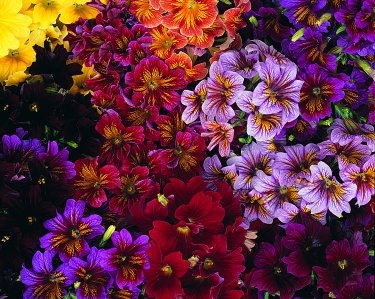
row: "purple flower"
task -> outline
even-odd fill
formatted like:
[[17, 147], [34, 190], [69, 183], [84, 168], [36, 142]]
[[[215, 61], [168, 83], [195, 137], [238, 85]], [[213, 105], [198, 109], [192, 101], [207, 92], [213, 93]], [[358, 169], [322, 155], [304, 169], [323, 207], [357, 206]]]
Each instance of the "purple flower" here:
[[358, 277], [355, 282], [346, 284], [340, 291], [336, 297], [336, 298], [345, 299], [361, 298], [364, 299], [371, 299], [373, 298], [374, 290], [374, 283], [373, 279], [373, 275], [371, 280], [371, 274], [367, 273], [362, 276]]
[[288, 202], [284, 202], [281, 208], [279, 208], [276, 215], [279, 220], [283, 223], [285, 223], [294, 222], [300, 211], [300, 209], [296, 206], [293, 204]]
[[314, 265], [323, 265], [324, 251], [330, 240], [330, 232], [329, 228], [324, 226], [319, 222], [312, 219], [305, 214], [303, 218], [305, 224], [293, 223], [288, 224], [285, 230], [286, 235], [282, 239], [283, 246], [292, 251], [288, 256], [283, 258], [283, 262], [287, 263], [287, 268], [288, 272], [296, 276], [304, 276], [310, 274]]
[[206, 158], [203, 163], [204, 172], [202, 173], [202, 177], [208, 184], [207, 186], [215, 191], [216, 187], [215, 182], [220, 181], [227, 181], [232, 187], [237, 177], [236, 166], [232, 165], [223, 167], [217, 155], [214, 156]]
[[44, 227], [51, 232], [40, 238], [41, 247], [54, 251], [59, 253], [59, 257], [63, 262], [67, 262], [71, 257], [82, 257], [87, 254], [90, 250], [87, 240], [91, 240], [95, 237], [104, 233], [104, 228], [101, 224], [102, 218], [97, 215], [91, 215], [87, 217], [83, 217], [86, 203], [80, 200], [68, 199], [66, 205], [63, 215], [57, 213], [56, 217], [45, 222]]
[[356, 185], [347, 181], [341, 185], [332, 174], [332, 171], [328, 165], [321, 161], [316, 165], [312, 165], [310, 168], [311, 172], [311, 176], [309, 179], [309, 183], [299, 191], [299, 194], [306, 203], [312, 214], [318, 213], [328, 209], [330, 212], [338, 217], [342, 217], [342, 211], [349, 213], [351, 209], [349, 203], [356, 195]]
[[323, 42], [322, 35], [319, 31], [314, 30], [310, 28], [305, 28], [303, 36], [296, 41], [295, 42], [291, 42], [289, 46], [290, 50], [297, 59], [299, 67], [305, 67], [311, 64], [316, 63], [321, 66], [333, 72], [336, 68], [336, 56], [332, 54], [327, 54], [323, 52], [326, 46], [326, 42]]
[[305, 72], [299, 72], [299, 79], [304, 81], [301, 91], [300, 101], [299, 105], [302, 117], [308, 121], [317, 121], [331, 115], [331, 103], [339, 101], [343, 99], [346, 93], [343, 91], [344, 83], [341, 79], [333, 77], [327, 71], [327, 70], [315, 64], [308, 66]]
[[255, 64], [258, 60], [255, 55], [249, 55], [245, 50], [241, 49], [241, 51], [231, 50], [227, 51], [220, 55], [219, 60], [220, 65], [221, 64], [222, 68], [228, 71], [234, 72], [239, 74], [244, 78], [249, 79], [253, 78], [257, 73], [254, 67]]
[[265, 38], [269, 37], [275, 41], [280, 42], [284, 39], [289, 38], [292, 34], [292, 30], [290, 27], [283, 25], [280, 21], [281, 14], [277, 9], [269, 7], [260, 7], [257, 13], [257, 19], [259, 24], [257, 30], [259, 37]]
[[263, 195], [253, 189], [249, 192], [242, 192], [241, 196], [242, 200], [241, 201], [244, 207], [243, 218], [244, 223], [249, 224], [254, 221], [258, 219], [264, 223], [269, 224], [273, 222], [275, 210], [274, 207], [270, 205], [264, 200]]
[[264, 62], [259, 62], [256, 66], [262, 81], [256, 87], [253, 92], [252, 101], [254, 105], [259, 106], [259, 112], [267, 114], [282, 111], [284, 122], [289, 122], [294, 120], [298, 117], [299, 113], [298, 103], [300, 99], [300, 90], [304, 81], [296, 80], [297, 70], [297, 66], [291, 62], [283, 67], [268, 60]]
[[299, 290], [306, 286], [310, 283], [311, 279], [310, 275], [297, 277], [289, 273], [288, 273], [286, 264], [281, 260], [289, 252], [281, 246], [280, 240], [276, 239], [274, 245], [264, 242], [260, 243], [260, 248], [255, 256], [254, 261], [255, 270], [251, 278], [250, 285], [256, 287], [260, 290], [266, 291], [273, 294], [280, 292], [280, 299], [291, 299], [297, 290]]
[[310, 174], [310, 166], [318, 163], [320, 159], [319, 148], [317, 145], [311, 143], [304, 146], [300, 144], [289, 146], [284, 146], [285, 153], [277, 152], [274, 164], [274, 168], [278, 169], [285, 177], [293, 179], [305, 179], [309, 178]]
[[290, 63], [290, 60], [284, 55], [276, 50], [272, 45], [270, 46], [259, 40], [252, 40], [246, 47], [245, 45], [245, 50], [251, 55], [259, 55], [259, 60], [264, 62], [267, 58], [268, 59], [272, 60], [275, 64], [284, 65]]
[[85, 260], [75, 257], [70, 259], [66, 270], [66, 274], [70, 281], [75, 282], [80, 282], [79, 286], [76, 290], [77, 298], [82, 299], [106, 299], [106, 290], [110, 283], [111, 279], [110, 275], [100, 266], [101, 258], [101, 251], [103, 250], [99, 250], [95, 247], [90, 248], [90, 252]]
[[64, 264], [60, 265], [57, 269], [53, 269], [52, 260], [55, 254], [50, 251], [46, 251], [43, 253], [37, 250], [32, 259], [32, 270], [28, 270], [23, 264], [21, 272], [20, 270], [21, 282], [27, 286], [22, 298], [27, 299], [31, 298], [40, 299], [49, 299], [51, 298], [62, 299], [66, 293], [65, 287], [72, 283], [68, 279], [66, 273], [66, 265]]
[[371, 200], [371, 196], [375, 196], [375, 156], [371, 154], [371, 156], [364, 164], [360, 166], [352, 164], [350, 164], [344, 169], [340, 171], [340, 176], [345, 182], [349, 182], [354, 183], [357, 187], [356, 198], [358, 206], [361, 206], [366, 204]]
[[265, 174], [270, 175], [272, 172], [272, 161], [268, 153], [263, 153], [261, 147], [256, 144], [257, 143], [253, 143], [248, 146], [243, 147], [241, 152], [241, 156], [232, 157], [227, 160], [227, 165], [235, 165], [237, 170], [239, 174], [234, 184], [234, 189], [237, 190], [243, 189], [245, 190], [249, 190], [253, 188], [253, 178], [255, 177], [258, 170], [263, 170]]
[[194, 90], [195, 91], [185, 90], [183, 91], [181, 97], [181, 103], [186, 106], [182, 114], [182, 119], [185, 123], [189, 124], [197, 120], [199, 116], [203, 113], [202, 110], [202, 103], [206, 100], [207, 96], [207, 80], [201, 80], [197, 85]]
[[285, 176], [279, 171], [275, 168], [271, 176], [267, 176], [263, 171], [259, 170], [253, 180], [254, 189], [260, 193], [261, 193], [265, 201], [276, 209], [280, 209], [284, 202], [289, 202], [295, 205], [299, 206], [300, 198], [298, 192], [299, 190], [294, 181]]
[[202, 109], [205, 114], [211, 116], [215, 116], [218, 122], [226, 122], [235, 116], [234, 110], [231, 106], [239, 95], [239, 93], [246, 88], [243, 84], [244, 78], [235, 72], [229, 71], [225, 71], [219, 62], [216, 61], [212, 63], [209, 72], [209, 77], [207, 80], [207, 99], [203, 102]]
[[129, 287], [135, 287], [143, 281], [144, 274], [144, 270], [149, 268], [149, 261], [145, 251], [150, 247], [148, 236], [142, 235], [134, 240], [130, 234], [126, 229], [123, 229], [119, 232], [114, 232], [111, 237], [114, 247], [104, 251], [101, 255], [101, 265], [106, 271], [113, 272], [116, 276], [115, 280], [117, 285], [120, 289], [126, 286]]
[[371, 150], [368, 146], [361, 144], [362, 141], [360, 137], [354, 137], [350, 142], [344, 145], [340, 145], [339, 143], [335, 143], [330, 140], [327, 140], [320, 143], [318, 145], [320, 148], [320, 153], [325, 156], [333, 156], [337, 157], [339, 169], [341, 170], [350, 164], [354, 164], [359, 166], [363, 164], [370, 156]]
[[313, 267], [318, 279], [318, 288], [322, 288], [324, 291], [329, 292], [338, 291], [347, 284], [356, 282], [356, 278], [369, 264], [369, 257], [367, 247], [365, 244], [354, 240], [352, 247], [347, 239], [340, 241], [334, 241], [328, 245], [326, 252], [326, 259], [328, 264], [325, 268], [317, 266]]

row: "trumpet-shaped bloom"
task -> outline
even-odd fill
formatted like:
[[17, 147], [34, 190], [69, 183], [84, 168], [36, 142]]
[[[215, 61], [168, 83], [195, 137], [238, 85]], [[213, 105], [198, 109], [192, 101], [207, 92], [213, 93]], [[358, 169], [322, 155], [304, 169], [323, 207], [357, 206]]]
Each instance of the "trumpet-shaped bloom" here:
[[70, 24], [75, 22], [79, 20], [79, 18], [86, 20], [94, 19], [100, 12], [98, 9], [87, 4], [87, 3], [91, 1], [85, 0], [64, 0], [64, 5], [62, 9], [60, 11], [60, 15], [59, 19], [62, 23], [66, 24]]
[[49, 232], [40, 239], [41, 247], [59, 253], [59, 256], [62, 261], [66, 262], [73, 257], [82, 257], [90, 252], [88, 241], [103, 233], [104, 233], [104, 228], [101, 224], [102, 218], [97, 215], [91, 215], [87, 217], [84, 217], [85, 203], [82, 201], [76, 201], [72, 199], [69, 199], [66, 204], [63, 214], [57, 213], [56, 217], [45, 222], [44, 227], [51, 232]]
[[161, 7], [156, 8], [151, 4], [152, 0], [134, 0], [136, 1], [131, 1], [129, 10], [139, 21], [142, 24], [146, 27], [150, 28], [157, 27], [160, 23], [161, 25], [161, 15], [163, 11], [159, 8]]
[[218, 1], [216, 0], [196, 0], [186, 1], [180, 0], [178, 1], [164, 0], [159, 1], [161, 7], [167, 12], [162, 18], [162, 24], [169, 29], [179, 29], [181, 34], [185, 36], [202, 35], [203, 33], [203, 28], [207, 28], [213, 24], [218, 14], [218, 10], [216, 6]]
[[375, 157], [373, 154], [364, 164], [360, 166], [358, 165], [350, 164], [344, 169], [340, 171], [340, 176], [344, 181], [348, 181], [354, 183], [357, 187], [356, 197], [357, 203], [360, 206], [367, 204], [371, 200], [371, 196], [375, 196]]
[[225, 27], [222, 20], [221, 20], [220, 16], [217, 16], [214, 22], [211, 26], [204, 28], [203, 29], [203, 34], [201, 35], [195, 35], [188, 37], [188, 43], [195, 46], [195, 47], [203, 49], [212, 47], [215, 37], [217, 37], [223, 35], [225, 31]]
[[234, 50], [229, 50], [221, 54], [219, 58], [219, 62], [225, 70], [236, 72], [245, 78], [250, 79], [254, 77], [258, 73], [254, 67], [255, 63], [258, 61], [255, 55], [248, 55], [245, 50], [238, 51]]
[[26, 289], [23, 295], [24, 299], [32, 298], [41, 299], [51, 298], [62, 299], [66, 293], [65, 287], [69, 285], [68, 279], [66, 273], [66, 265], [62, 265], [55, 269], [52, 264], [52, 260], [55, 254], [50, 251], [46, 251], [43, 253], [37, 250], [32, 259], [32, 269], [30, 270], [23, 266], [20, 274], [22, 283], [26, 285]]
[[202, 173], [202, 177], [208, 184], [210, 188], [215, 190], [215, 182], [220, 181], [225, 181], [229, 183], [233, 187], [234, 184], [237, 177], [236, 167], [233, 163], [233, 165], [223, 167], [217, 155], [206, 158], [203, 163], [204, 172]]
[[329, 210], [333, 214], [338, 217], [342, 217], [342, 212], [349, 213], [351, 209], [349, 202], [355, 197], [357, 188], [355, 184], [350, 182], [339, 183], [336, 178], [332, 174], [332, 170], [327, 164], [321, 161], [316, 165], [310, 166], [311, 174], [308, 185], [300, 190], [299, 194], [306, 203], [312, 214], [316, 214], [325, 210]]
[[269, 224], [273, 223], [274, 213], [275, 212], [274, 207], [276, 206], [272, 206], [268, 203], [267, 203], [262, 194], [261, 194], [254, 189], [247, 193], [243, 193], [241, 197], [241, 202], [244, 207], [244, 211], [243, 215], [245, 223], [250, 223], [258, 219], [264, 223]]
[[229, 156], [230, 152], [230, 145], [233, 140], [234, 134], [234, 130], [231, 124], [227, 123], [220, 123], [208, 121], [203, 125], [211, 132], [201, 133], [201, 137], [210, 137], [210, 142], [207, 148], [210, 152], [217, 144], [219, 147], [219, 153], [222, 157]]
[[231, 105], [235, 103], [236, 99], [239, 95], [239, 93], [246, 88], [243, 84], [244, 78], [235, 72], [229, 71], [225, 71], [218, 61], [212, 62], [209, 72], [209, 77], [207, 80], [207, 97], [202, 105], [202, 109], [205, 114], [211, 117], [215, 116], [218, 122], [225, 122], [231, 119], [235, 114]]
[[75, 169], [77, 174], [73, 181], [73, 185], [75, 189], [74, 197], [77, 199], [81, 199], [88, 202], [92, 207], [99, 207], [108, 200], [104, 189], [113, 189], [120, 185], [119, 172], [113, 165], [106, 165], [100, 168], [98, 166], [98, 158], [91, 160], [88, 158], [75, 161]]
[[183, 88], [187, 85], [184, 79], [184, 70], [178, 69], [170, 70], [166, 63], [156, 56], [152, 56], [147, 58], [142, 59], [132, 72], [128, 72], [125, 76], [126, 83], [134, 90], [134, 96], [142, 99], [146, 103], [158, 107], [162, 107], [170, 111], [176, 107], [180, 100], [180, 96], [176, 91]]
[[33, 19], [33, 23], [37, 23], [41, 24], [39, 26], [46, 28], [52, 24], [56, 24], [56, 20], [64, 6], [66, 5], [60, 0], [31, 0], [31, 3], [35, 4], [32, 15]]
[[202, 110], [202, 103], [206, 100], [207, 96], [207, 81], [202, 79], [197, 85], [194, 90], [195, 91], [185, 90], [183, 91], [181, 97], [181, 103], [186, 106], [182, 114], [182, 119], [185, 123], [189, 124], [197, 120], [199, 116], [203, 113]]
[[33, 20], [31, 18], [21, 13], [20, 12], [23, 3], [22, 0], [6, 1], [8, 0], [1, 0], [0, 3], [0, 58], [8, 55], [10, 49], [18, 49], [21, 43], [20, 40], [24, 40], [28, 38], [30, 31], [29, 26]]
[[289, 122], [295, 120], [299, 114], [298, 103], [300, 99], [300, 92], [303, 82], [300, 80], [296, 80], [297, 71], [297, 67], [294, 63], [290, 63], [283, 67], [268, 60], [264, 62], [260, 62], [256, 65], [262, 82], [259, 83], [254, 90], [252, 100], [255, 105], [260, 107], [258, 112], [267, 114], [281, 111], [284, 117], [284, 121]]
[[101, 254], [101, 266], [107, 271], [114, 273], [116, 278], [115, 280], [117, 285], [120, 289], [126, 286], [129, 287], [135, 287], [143, 281], [144, 274], [144, 270], [149, 268], [149, 261], [145, 251], [149, 248], [149, 238], [145, 235], [141, 235], [134, 240], [130, 233], [125, 229], [123, 229], [119, 232], [115, 231], [110, 238], [114, 246], [115, 247], [104, 251]]

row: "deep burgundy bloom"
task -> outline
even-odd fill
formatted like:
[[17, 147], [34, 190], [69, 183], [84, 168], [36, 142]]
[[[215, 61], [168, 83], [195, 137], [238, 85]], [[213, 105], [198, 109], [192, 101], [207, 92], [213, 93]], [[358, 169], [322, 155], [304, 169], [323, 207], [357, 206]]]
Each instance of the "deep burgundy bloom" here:
[[295, 42], [291, 42], [289, 48], [293, 54], [297, 59], [299, 67], [304, 67], [309, 65], [315, 63], [331, 71], [334, 71], [336, 67], [336, 56], [332, 54], [323, 53], [326, 45], [323, 41], [322, 34], [318, 31], [314, 30], [310, 28], [305, 28], [303, 36], [296, 41]]
[[114, 273], [116, 278], [115, 280], [118, 287], [123, 288], [124, 286], [135, 287], [143, 281], [144, 274], [144, 270], [149, 267], [149, 261], [145, 251], [149, 248], [149, 238], [145, 235], [141, 235], [134, 239], [126, 229], [123, 229], [119, 232], [114, 232], [111, 237], [114, 247], [104, 251], [101, 254], [101, 266], [107, 271]]
[[37, 299], [47, 299], [51, 298], [62, 299], [66, 293], [65, 287], [69, 285], [68, 278], [66, 272], [66, 265], [62, 264], [55, 270], [52, 264], [52, 260], [55, 254], [50, 251], [45, 251], [44, 253], [37, 251], [32, 259], [32, 270], [28, 270], [24, 265], [20, 273], [22, 283], [26, 285], [26, 289], [23, 295], [24, 299], [34, 298]]
[[213, 298], [215, 292], [215, 287], [219, 286], [221, 289], [221, 285], [224, 280], [218, 273], [209, 274], [209, 275], [205, 274], [202, 270], [197, 267], [195, 269], [189, 270], [182, 280], [183, 289], [186, 297], [186, 299], [204, 299]]
[[360, 298], [365, 299], [372, 299], [374, 292], [374, 282], [371, 278], [369, 274], [365, 274], [361, 277], [360, 277], [354, 282], [346, 284], [338, 293], [337, 298], [344, 299]]
[[289, 252], [284, 248], [282, 247], [280, 241], [276, 240], [275, 246], [269, 243], [262, 242], [254, 260], [254, 264], [256, 269], [252, 275], [250, 285], [256, 287], [260, 290], [263, 290], [273, 294], [280, 291], [280, 299], [291, 299], [297, 290], [299, 290], [306, 286], [310, 283], [311, 279], [310, 275], [294, 276], [287, 271], [287, 265], [281, 260]]
[[40, 238], [41, 247], [59, 253], [59, 256], [62, 261], [66, 262], [73, 257], [81, 257], [89, 253], [90, 249], [87, 241], [90, 240], [104, 232], [104, 227], [101, 226], [102, 218], [98, 215], [91, 215], [87, 217], [83, 217], [85, 208], [85, 204], [82, 200], [77, 201], [70, 199], [67, 200], [65, 209], [63, 214], [57, 213], [56, 217], [45, 222], [44, 227], [51, 232]]
[[66, 269], [66, 274], [70, 282], [80, 282], [79, 286], [76, 290], [77, 298], [90, 299], [105, 298], [106, 294], [106, 290], [109, 285], [111, 278], [109, 274], [100, 266], [101, 258], [101, 250], [99, 250], [95, 247], [92, 247], [87, 257], [83, 260], [79, 258], [75, 257], [71, 258]]
[[188, 261], [183, 259], [181, 252], [173, 252], [163, 257], [159, 245], [152, 243], [151, 247], [148, 251], [148, 255], [150, 259], [150, 269], [145, 271], [145, 288], [148, 295], [157, 299], [173, 299], [179, 295], [183, 295], [180, 278], [184, 276], [189, 267]]
[[367, 247], [364, 243], [360, 243], [356, 241], [351, 245], [348, 239], [345, 239], [341, 241], [334, 241], [327, 247], [326, 256], [328, 266], [324, 268], [317, 266], [313, 267], [318, 279], [318, 288], [322, 288], [325, 292], [331, 292], [339, 290], [347, 284], [351, 282], [355, 282], [357, 278], [368, 265], [369, 267], [369, 257]]
[[301, 91], [301, 96], [299, 105], [302, 117], [308, 121], [317, 121], [323, 118], [331, 115], [331, 103], [339, 101], [343, 99], [346, 93], [343, 91], [344, 83], [341, 79], [333, 77], [327, 70], [315, 64], [313, 64], [308, 66], [305, 72], [299, 72], [299, 79], [304, 81]]
[[260, 7], [257, 13], [258, 26], [257, 30], [259, 37], [269, 37], [275, 41], [280, 42], [284, 39], [289, 37], [292, 35], [292, 31], [290, 27], [286, 26], [280, 22], [281, 15], [279, 11], [272, 7]]

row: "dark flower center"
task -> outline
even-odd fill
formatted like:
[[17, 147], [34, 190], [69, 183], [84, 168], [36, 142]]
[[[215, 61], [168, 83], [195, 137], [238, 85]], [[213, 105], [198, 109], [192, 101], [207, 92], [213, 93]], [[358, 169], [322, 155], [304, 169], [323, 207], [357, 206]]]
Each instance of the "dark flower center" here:
[[83, 277], [84, 282], [85, 281], [87, 281], [91, 279], [92, 278], [92, 274], [88, 273]]
[[66, 278], [64, 278], [61, 272], [56, 272], [58, 273], [52, 273], [49, 277], [49, 281], [52, 282], [53, 282], [57, 283], [62, 281]]
[[79, 229], [74, 228], [71, 230], [71, 234], [74, 239], [77, 239], [81, 237], [81, 235]]
[[132, 195], [136, 192], [136, 188], [135, 188], [134, 184], [130, 184], [132, 185], [128, 185], [126, 188], [126, 193], [130, 195]]
[[274, 269], [274, 274], [279, 275], [283, 274], [281, 273], [283, 272], [281, 267], [277, 266], [275, 266]]
[[171, 266], [169, 266], [168, 264], [164, 266], [161, 268], [162, 273], [166, 276], [171, 276], [172, 272], [173, 272]]
[[288, 187], [286, 186], [282, 186], [279, 191], [281, 195], [286, 195], [288, 192]]
[[118, 264], [124, 264], [126, 262], [127, 258], [127, 256], [122, 256], [120, 257], [118, 262], [120, 263]]
[[320, 87], [314, 87], [312, 91], [315, 96], [319, 96], [321, 94], [321, 90]]
[[28, 225], [32, 225], [36, 223], [37, 222], [37, 218], [32, 216], [28, 216], [27, 219], [27, 223]]
[[206, 258], [204, 261], [203, 267], [205, 270], [209, 270], [213, 268], [214, 264], [213, 260], [209, 258]]
[[342, 259], [344, 260], [340, 260], [337, 262], [338, 266], [341, 270], [344, 270], [348, 265], [348, 263], [346, 259]]
[[39, 109], [39, 108], [37, 103], [32, 103], [31, 105], [30, 103], [29, 109], [32, 113], [33, 112], [37, 113]]
[[46, 184], [46, 180], [42, 175], [38, 180], [38, 184], [41, 185], [42, 185]]
[[181, 147], [179, 146], [178, 145], [174, 151], [174, 153], [176, 156], [180, 156], [181, 155], [183, 151]]

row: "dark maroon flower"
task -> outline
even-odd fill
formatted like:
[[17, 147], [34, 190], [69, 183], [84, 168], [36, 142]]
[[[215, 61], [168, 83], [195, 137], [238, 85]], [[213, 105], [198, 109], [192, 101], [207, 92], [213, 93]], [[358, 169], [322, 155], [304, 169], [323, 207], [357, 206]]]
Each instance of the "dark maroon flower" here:
[[70, 282], [80, 282], [79, 286], [76, 290], [77, 298], [87, 299], [104, 298], [106, 294], [106, 289], [110, 282], [111, 276], [100, 266], [101, 258], [101, 250], [99, 250], [95, 247], [92, 247], [88, 255], [85, 260], [75, 257], [71, 258], [66, 269], [66, 274]]
[[28, 270], [24, 265], [20, 273], [22, 283], [27, 286], [23, 296], [27, 298], [43, 299], [50, 298], [57, 298], [62, 299], [66, 293], [65, 287], [70, 284], [66, 274], [66, 269], [67, 265], [63, 264], [56, 269], [52, 266], [52, 260], [55, 254], [50, 251], [46, 251], [42, 253], [38, 250], [33, 257], [32, 262], [32, 270]]
[[214, 288], [220, 285], [224, 280], [218, 273], [214, 273], [208, 275], [202, 272], [198, 267], [192, 270], [189, 270], [182, 280], [182, 284], [186, 299], [207, 299], [214, 298]]
[[280, 17], [280, 13], [277, 9], [270, 7], [261, 7], [257, 12], [258, 17], [257, 17], [259, 25], [258, 27], [259, 37], [269, 37], [275, 41], [279, 42], [282, 40], [291, 36], [292, 32], [291, 28], [282, 24], [280, 21], [281, 15]]
[[257, 253], [255, 256], [254, 263], [256, 269], [253, 274], [249, 285], [257, 287], [259, 290], [263, 290], [273, 294], [280, 292], [280, 299], [291, 299], [297, 290], [302, 289], [310, 283], [311, 279], [310, 275], [300, 276], [297, 277], [287, 272], [287, 265], [281, 260], [289, 252], [284, 248], [282, 247], [280, 241], [276, 240], [275, 246], [269, 243], [263, 242], [261, 243]]
[[369, 257], [367, 247], [364, 243], [360, 243], [355, 240], [353, 245], [350, 245], [348, 238], [341, 241], [334, 241], [328, 245], [326, 252], [327, 267], [314, 266], [313, 269], [316, 273], [318, 280], [318, 288], [322, 288], [325, 292], [331, 292], [339, 290], [347, 284], [351, 282], [355, 282], [357, 278], [368, 265], [369, 267]]
[[372, 282], [369, 274], [365, 274], [361, 277], [357, 279], [359, 280], [352, 282], [354, 283], [349, 283], [342, 288], [338, 293], [337, 298], [344, 299], [360, 298], [363, 299], [371, 299], [373, 298], [374, 290], [374, 283], [373, 279]]

